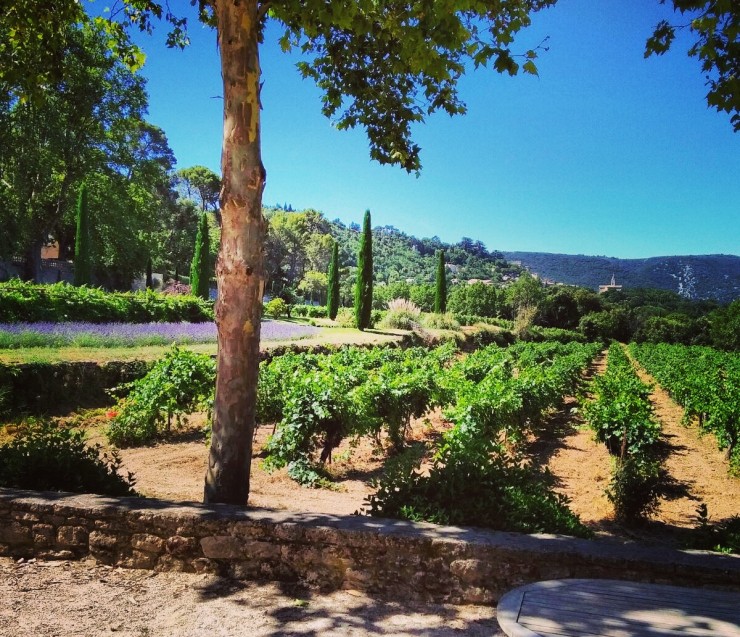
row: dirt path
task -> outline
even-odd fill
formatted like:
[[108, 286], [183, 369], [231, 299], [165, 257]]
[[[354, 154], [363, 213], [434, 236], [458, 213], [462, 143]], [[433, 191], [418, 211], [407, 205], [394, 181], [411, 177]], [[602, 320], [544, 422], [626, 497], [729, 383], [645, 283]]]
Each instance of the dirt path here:
[[[611, 462], [606, 447], [594, 441], [593, 433], [587, 429], [577, 411], [579, 401], [574, 397], [566, 397], [565, 406], [552, 414], [540, 436], [530, 449], [533, 458], [541, 465], [546, 466], [553, 475], [555, 490], [567, 496], [570, 501], [569, 506], [583, 522], [600, 534], [610, 534], [617, 531], [611, 519], [612, 507], [605, 495], [605, 490], [609, 483]], [[606, 354], [602, 353], [587, 370], [586, 380], [603, 373], [606, 367]]]
[[0, 558], [0, 635], [7, 637], [94, 637], [108, 635], [127, 637], [221, 637], [243, 635], [254, 637], [292, 636], [323, 637], [390, 635], [402, 637], [450, 637], [463, 634], [475, 637], [504, 637], [495, 619], [495, 609], [490, 607], [419, 604], [380, 601], [359, 593], [344, 591], [327, 594], [313, 593], [297, 587], [265, 583], [242, 583], [213, 576], [120, 569], [96, 565], [90, 562], [35, 562], [18, 564], [7, 558]]
[[656, 383], [655, 379], [636, 364], [635, 368], [642, 381], [655, 386], [650, 398], [662, 428], [661, 438], [666, 448], [665, 467], [670, 478], [669, 491], [666, 498], [662, 499], [655, 519], [667, 525], [677, 527], [693, 527], [697, 506], [702, 502], [707, 504], [710, 518], [716, 521], [740, 514], [740, 478], [729, 475], [729, 464], [719, 449], [713, 436], [701, 434], [697, 424], [682, 425], [684, 410], [671, 399], [667, 392]]

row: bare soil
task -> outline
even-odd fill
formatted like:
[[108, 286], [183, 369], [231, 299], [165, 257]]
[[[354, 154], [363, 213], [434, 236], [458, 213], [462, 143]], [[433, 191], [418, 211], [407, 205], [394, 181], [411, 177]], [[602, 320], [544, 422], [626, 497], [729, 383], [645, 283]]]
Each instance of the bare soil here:
[[289, 636], [323, 637], [389, 635], [404, 637], [449, 637], [462, 634], [477, 637], [502, 637], [492, 607], [439, 605], [381, 601], [353, 591], [319, 594], [296, 587], [267, 583], [242, 583], [213, 576], [179, 573], [162, 573], [106, 567], [89, 562], [14, 562], [7, 558], [0, 558], [0, 635], [7, 637], [94, 637], [108, 635], [127, 637], [221, 637], [241, 635], [256, 637]]
[[[336, 486], [332, 489], [316, 489], [304, 488], [288, 477], [286, 469], [269, 473], [262, 468], [262, 449], [273, 429], [273, 425], [261, 425], [255, 431], [253, 460], [250, 481], [250, 504], [256, 507], [339, 515], [354, 514], [363, 508], [366, 497], [373, 491], [372, 482], [381, 475], [388, 453], [382, 441], [380, 446], [366, 438], [358, 440], [346, 439], [334, 452], [326, 470]], [[125, 469], [136, 475], [136, 489], [144, 496], [184, 501], [202, 501], [204, 480], [207, 460], [207, 449], [200, 433], [204, 419], [203, 415], [193, 419], [178, 441], [160, 443], [154, 446], [121, 450]], [[438, 410], [424, 418], [414, 421], [407, 434], [408, 445], [426, 446], [448, 426]], [[104, 440], [98, 432], [91, 439], [102, 444]]]

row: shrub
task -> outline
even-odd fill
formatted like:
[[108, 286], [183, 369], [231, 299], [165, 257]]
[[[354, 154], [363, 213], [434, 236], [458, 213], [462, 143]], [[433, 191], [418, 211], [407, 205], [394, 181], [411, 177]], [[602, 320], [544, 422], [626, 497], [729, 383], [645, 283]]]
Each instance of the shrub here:
[[198, 410], [208, 409], [212, 403], [215, 380], [215, 363], [209, 356], [198, 354], [173, 346], [164, 358], [156, 363], [145, 377], [120, 387], [114, 391], [129, 391], [128, 396], [119, 401], [117, 413], [106, 433], [111, 443], [121, 446], [146, 444], [162, 433], [170, 431], [173, 415], [178, 426], [182, 424], [183, 416]]
[[660, 423], [654, 418], [649, 396], [651, 387], [641, 382], [634, 370], [630, 361], [619, 344], [615, 343], [609, 347], [607, 371], [593, 380], [592, 387], [596, 397], [585, 405], [584, 413], [598, 440], [605, 443], [610, 453], [615, 456], [611, 482], [607, 490], [607, 497], [613, 503], [616, 519], [625, 523], [638, 522], [656, 510], [663, 475], [655, 447], [660, 434]]
[[325, 488], [329, 489], [333, 486], [330, 479], [326, 477], [323, 467], [311, 462], [306, 456], [301, 457], [287, 464], [287, 472], [289, 477], [303, 486], [311, 488]]
[[356, 321], [355, 314], [352, 308], [341, 307], [343, 308], [339, 308], [335, 321], [342, 327], [356, 327]]
[[381, 323], [382, 326], [388, 328], [410, 330], [417, 326], [421, 316], [421, 311], [419, 307], [409, 300], [403, 299], [394, 299], [388, 303], [388, 309]]
[[269, 315], [275, 320], [279, 319], [282, 315], [286, 314], [288, 308], [286, 303], [283, 299], [279, 298], [274, 298], [268, 302], [265, 306], [265, 312]]
[[121, 322], [137, 323], [186, 321], [191, 322], [213, 321], [213, 303], [191, 296], [167, 295], [149, 290], [138, 292], [107, 292], [99, 288], [75, 287], [62, 282], [51, 285], [32, 284], [15, 279], [5, 283], [0, 283], [0, 323], [85, 321], [94, 323]]
[[293, 314], [298, 317], [313, 318], [327, 318], [327, 310], [326, 306], [304, 305], [294, 305], [291, 310]]
[[0, 448], [0, 486], [24, 489], [66, 491], [117, 496], [136, 494], [133, 488], [135, 481], [131, 472], [126, 477], [120, 474], [121, 460], [117, 453], [100, 455], [101, 445], [88, 446], [84, 443], [84, 432], [56, 426], [46, 421], [31, 422], [15, 439]]
[[703, 503], [696, 508], [696, 523], [689, 540], [689, 548], [722, 552], [740, 554], [740, 516], [736, 515], [716, 523], [710, 523], [707, 505]]
[[362, 428], [361, 424], [366, 417], [366, 412], [352, 393], [353, 379], [348, 375], [330, 371], [320, 370], [309, 374], [293, 378], [291, 386], [284, 394], [283, 418], [265, 446], [268, 454], [264, 465], [269, 469], [276, 469], [303, 458], [310, 463], [312, 454], [320, 448], [319, 463], [330, 461], [332, 451], [349, 434]]
[[499, 318], [486, 317], [481, 315], [452, 312], [455, 319], [462, 325], [470, 326], [480, 323], [494, 326], [509, 330], [513, 328], [513, 321]]
[[[376, 493], [367, 500], [371, 515], [429, 521], [434, 523], [483, 526], [496, 529], [526, 532], [557, 532], [585, 536], [591, 534], [567, 507], [567, 500], [549, 489], [549, 475], [527, 464], [514, 445], [527, 434], [527, 427], [545, 411], [558, 403], [566, 393], [573, 390], [581, 371], [596, 352], [596, 347], [579, 345], [521, 344], [505, 349], [491, 346], [453, 364], [443, 373], [434, 374], [427, 384], [437, 384], [437, 403], [447, 405], [444, 416], [455, 425], [438, 440], [433, 466], [426, 475], [422, 473], [416, 460], [400, 462], [381, 479]], [[439, 349], [440, 363], [450, 353]]]
[[443, 314], [425, 314], [422, 319], [422, 326], [429, 329], [439, 329], [458, 330], [461, 326], [451, 313], [445, 313]]
[[32, 362], [21, 365], [0, 365], [0, 386], [6, 390], [3, 408], [10, 415], [62, 413], [81, 406], [98, 406], [110, 404], [110, 397], [106, 389], [143, 377], [151, 365], [147, 361], [114, 361], [99, 364], [91, 362], [70, 362], [53, 363], [47, 362]]
[[609, 349], [607, 371], [593, 380], [592, 391], [596, 396], [584, 406], [584, 414], [599, 441], [604, 443], [612, 455], [635, 454], [646, 454], [656, 443], [660, 435], [660, 423], [654, 418], [653, 409], [649, 399], [651, 387], [640, 381], [619, 345], [614, 343]]
[[619, 521], [625, 523], [634, 523], [648, 516], [657, 509], [660, 492], [662, 474], [659, 462], [644, 455], [629, 455], [621, 459], [616, 459], [611, 481], [607, 491], [607, 497], [614, 506], [615, 518]]
[[567, 498], [549, 490], [546, 475], [530, 466], [521, 465], [520, 459], [501, 452], [481, 462], [461, 456], [454, 460], [448, 457], [446, 463], [436, 462], [427, 476], [421, 473], [418, 460], [410, 455], [394, 465], [376, 485], [378, 490], [367, 499], [368, 513], [373, 516], [397, 518], [451, 525], [473, 526], [528, 533], [548, 532], [588, 537], [592, 534], [567, 507]]
[[558, 342], [563, 344], [572, 342], [587, 343], [585, 336], [581, 333], [573, 330], [558, 328], [533, 326], [529, 332], [529, 340], [537, 342]]

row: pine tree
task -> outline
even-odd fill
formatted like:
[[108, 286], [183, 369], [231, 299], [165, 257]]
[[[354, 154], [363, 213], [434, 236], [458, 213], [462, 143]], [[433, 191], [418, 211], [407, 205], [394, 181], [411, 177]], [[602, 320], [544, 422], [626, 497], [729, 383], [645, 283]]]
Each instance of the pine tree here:
[[74, 259], [74, 277], [73, 282], [75, 286], [90, 285], [91, 281], [90, 233], [87, 200], [87, 188], [83, 182], [79, 192], [77, 207], [77, 222]]
[[210, 277], [209, 256], [209, 237], [207, 213], [203, 213], [200, 220], [195, 243], [195, 249], [190, 274], [191, 293], [204, 299], [209, 299], [209, 281]]
[[327, 312], [330, 319], [334, 320], [337, 316], [339, 305], [340, 288], [339, 283], [338, 242], [334, 241], [328, 275], [327, 308]]
[[434, 308], [435, 313], [442, 314], [446, 312], [447, 292], [447, 287], [444, 252], [443, 250], [438, 250], [438, 261], [436, 275], [435, 303]]
[[357, 327], [361, 330], [370, 327], [372, 306], [373, 276], [372, 243], [370, 211], [366, 210], [364, 218], [363, 229], [359, 244], [357, 279], [355, 291], [355, 301], [354, 305]]
[[153, 283], [152, 261], [150, 256], [147, 261], [146, 272], [146, 289], [153, 289], [154, 286]]

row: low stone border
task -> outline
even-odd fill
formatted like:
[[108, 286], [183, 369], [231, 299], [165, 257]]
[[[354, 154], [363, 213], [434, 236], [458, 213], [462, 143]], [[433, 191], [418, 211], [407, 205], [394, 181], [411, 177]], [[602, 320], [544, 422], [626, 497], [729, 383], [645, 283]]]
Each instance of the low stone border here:
[[693, 552], [548, 535], [522, 535], [364, 517], [303, 514], [220, 505], [191, 504], [140, 498], [120, 498], [0, 489], [0, 554], [17, 558], [76, 559], [89, 555], [103, 563], [125, 567], [219, 573], [237, 578], [300, 582], [322, 589], [355, 589], [393, 598], [456, 603], [494, 603], [504, 592], [532, 581], [568, 578], [604, 578], [740, 590], [740, 557]]

